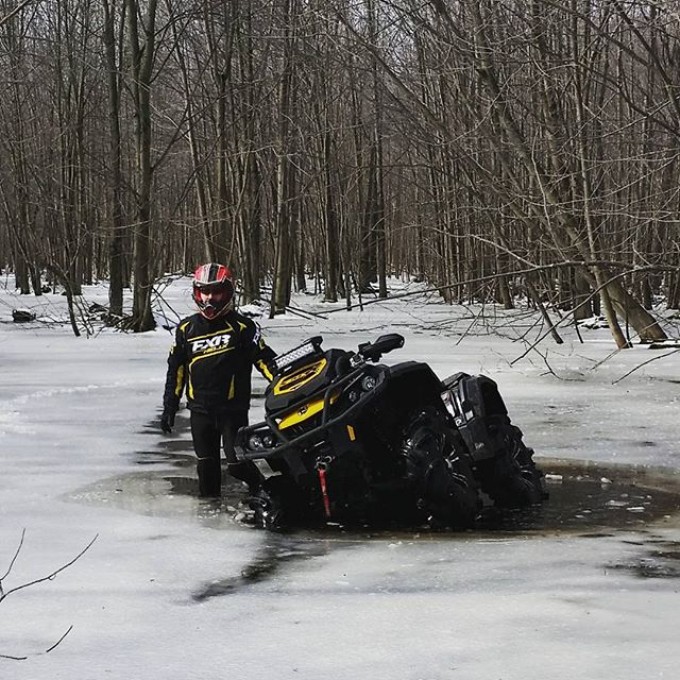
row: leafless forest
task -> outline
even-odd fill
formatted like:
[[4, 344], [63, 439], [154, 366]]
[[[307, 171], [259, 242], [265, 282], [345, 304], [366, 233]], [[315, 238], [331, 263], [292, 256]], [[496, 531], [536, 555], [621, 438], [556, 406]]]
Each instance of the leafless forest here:
[[603, 314], [619, 347], [627, 345], [627, 328], [649, 341], [664, 337], [652, 311], [656, 300], [680, 307], [680, 1], [606, 0], [83, 0], [0, 0], [0, 145], [0, 265], [14, 274], [21, 292], [40, 294], [43, 284], [57, 282], [71, 297], [92, 280], [109, 279], [111, 319], [123, 317], [123, 289], [132, 286], [134, 303], [126, 324], [137, 332], [153, 326], [150, 303], [154, 282], [165, 272], [191, 271], [200, 260], [224, 261], [236, 271], [243, 299], [271, 299], [271, 314], [286, 308], [292, 290], [316, 285], [328, 300], [352, 299], [361, 291], [386, 296], [388, 275], [418, 276], [451, 302], [491, 301], [510, 308], [518, 298], [579, 317]]

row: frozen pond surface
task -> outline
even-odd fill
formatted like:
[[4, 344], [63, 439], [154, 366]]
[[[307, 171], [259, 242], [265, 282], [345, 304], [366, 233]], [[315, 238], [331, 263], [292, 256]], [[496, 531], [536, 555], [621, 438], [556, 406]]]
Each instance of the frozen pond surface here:
[[[512, 325], [502, 334], [471, 336], [469, 315], [458, 332], [450, 321], [461, 309], [409, 300], [328, 317], [264, 319], [265, 333], [278, 350], [321, 332], [329, 345], [351, 347], [392, 329], [406, 332], [406, 349], [394, 360], [425, 359], [441, 377], [459, 370], [493, 376], [542, 468], [550, 475], [551, 500], [538, 511], [486, 517], [474, 533], [432, 533], [416, 529], [348, 531], [337, 528], [270, 535], [236, 520], [239, 491], [228, 492], [220, 505], [201, 502], [197, 497], [184, 411], [172, 437], [163, 437], [156, 426], [170, 337], [164, 330], [137, 336], [106, 331], [96, 338], [74, 340], [67, 324], [24, 328], [0, 322], [0, 471], [0, 572], [5, 590], [41, 578], [69, 561], [96, 536], [90, 551], [54, 579], [19, 591], [0, 602], [0, 655], [26, 656], [21, 662], [0, 658], [1, 680], [167, 680], [245, 678], [284, 680], [579, 680], [677, 679], [680, 662], [678, 463], [680, 353], [663, 358], [642, 348], [614, 354], [608, 332], [592, 331], [582, 344], [564, 328], [565, 344], [547, 343], [515, 365], [525, 346]], [[184, 282], [164, 295], [180, 311], [192, 305]], [[63, 305], [63, 296], [49, 296], [36, 304]], [[69, 636], [49, 654], [44, 652], [71, 628]], [[105, 288], [87, 292], [105, 304]], [[26, 533], [17, 561], [11, 563], [25, 527]], [[19, 305], [8, 298], [6, 310]]]

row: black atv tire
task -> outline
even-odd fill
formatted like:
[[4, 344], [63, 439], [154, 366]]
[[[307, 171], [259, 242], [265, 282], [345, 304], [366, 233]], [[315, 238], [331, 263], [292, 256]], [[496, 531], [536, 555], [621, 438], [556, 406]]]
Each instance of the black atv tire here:
[[254, 513], [253, 521], [256, 527], [274, 531], [280, 529], [283, 523], [283, 513], [280, 500], [277, 496], [269, 493], [265, 490], [261, 488], [251, 495], [248, 502], [249, 506]]
[[547, 496], [544, 487], [543, 475], [533, 460], [534, 451], [525, 445], [522, 439], [523, 435], [519, 428], [508, 423], [499, 427], [499, 434], [503, 442], [503, 450], [497, 457], [478, 465], [477, 474], [482, 490], [491, 497], [498, 508], [522, 508], [540, 504]]
[[256, 527], [272, 531], [282, 531], [300, 519], [300, 508], [293, 491], [288, 486], [287, 481], [280, 477], [276, 477], [269, 480], [250, 495], [248, 502], [251, 509], [254, 513], [254, 523]]
[[472, 469], [467, 459], [467, 451], [456, 438], [457, 433], [449, 428], [444, 416], [433, 409], [416, 413], [406, 428], [401, 452], [406, 462], [407, 476], [416, 498], [415, 502], [418, 509], [424, 512], [432, 527], [441, 528], [464, 529], [472, 526], [477, 518], [481, 504]]

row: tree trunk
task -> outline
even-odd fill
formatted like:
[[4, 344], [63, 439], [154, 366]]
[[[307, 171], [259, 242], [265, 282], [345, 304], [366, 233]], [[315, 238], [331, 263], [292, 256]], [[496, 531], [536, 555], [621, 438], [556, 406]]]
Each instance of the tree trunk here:
[[155, 323], [151, 309], [151, 296], [153, 281], [151, 266], [151, 197], [153, 177], [153, 167], [151, 159], [152, 141], [152, 118], [151, 103], [152, 69], [154, 61], [155, 41], [155, 24], [157, 0], [149, 0], [142, 28], [145, 39], [140, 43], [140, 3], [136, 0], [126, 0], [129, 28], [129, 41], [132, 59], [135, 129], [137, 188], [136, 194], [137, 222], [134, 228], [134, 285], [133, 294], [132, 329], [136, 332], [144, 332], [155, 328]]
[[120, 123], [120, 68], [116, 52], [116, 36], [114, 12], [108, 0], [103, 0], [104, 18], [104, 30], [103, 37], [107, 70], [109, 139], [109, 161], [110, 167], [108, 181], [111, 209], [109, 247], [109, 314], [112, 319], [121, 318], [123, 314], [124, 252], [125, 230], [123, 215], [123, 190], [121, 134]]
[[295, 189], [295, 170], [290, 158], [293, 151], [291, 123], [294, 118], [295, 76], [294, 48], [296, 40], [297, 0], [285, 0], [284, 30], [286, 38], [284, 47], [283, 64], [280, 86], [278, 132], [275, 229], [276, 237], [276, 254], [272, 297], [271, 316], [285, 311], [290, 302], [293, 259], [292, 240], [296, 231], [292, 226]]

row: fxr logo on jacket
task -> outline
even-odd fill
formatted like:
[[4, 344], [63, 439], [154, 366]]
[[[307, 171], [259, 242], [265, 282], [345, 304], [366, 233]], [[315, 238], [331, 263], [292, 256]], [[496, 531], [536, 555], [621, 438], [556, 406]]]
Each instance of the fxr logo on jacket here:
[[209, 338], [202, 338], [192, 341], [191, 342], [191, 350], [192, 354], [195, 354], [208, 351], [213, 351], [223, 347], [227, 347], [231, 338], [231, 334], [222, 334]]

